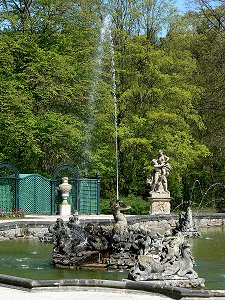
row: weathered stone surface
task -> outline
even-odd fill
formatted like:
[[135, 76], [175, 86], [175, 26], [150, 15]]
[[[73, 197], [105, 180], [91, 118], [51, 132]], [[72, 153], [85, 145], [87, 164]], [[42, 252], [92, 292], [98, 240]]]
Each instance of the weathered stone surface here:
[[[204, 279], [199, 279], [197, 273], [193, 269], [194, 258], [192, 257], [191, 252], [190, 246], [185, 239], [181, 232], [174, 236], [168, 233], [163, 236], [155, 238], [155, 240], [149, 240], [149, 242], [146, 246], [143, 255], [139, 255], [137, 258], [137, 262], [130, 272], [128, 278], [132, 280], [139, 281], [161, 281], [172, 282], [174, 286], [196, 286], [198, 283], [200, 287], [204, 286]], [[181, 281], [182, 285], [179, 285]]]
[[[169, 232], [163, 235], [156, 233], [153, 234], [151, 229], [143, 225], [139, 226], [132, 225], [128, 226], [124, 219], [125, 218], [120, 211], [120, 218], [116, 219], [116, 224], [113, 226], [104, 226], [89, 223], [84, 226], [76, 223], [75, 217], [71, 217], [66, 224], [62, 219], [57, 219], [57, 222], [49, 228], [49, 232], [52, 234], [54, 247], [53, 252], [53, 259], [54, 265], [58, 267], [75, 268], [95, 268], [124, 269], [130, 269], [129, 279], [136, 281], [169, 281], [171, 285], [190, 286], [203, 286], [204, 280], [198, 278], [197, 274], [193, 269], [193, 264], [194, 260], [191, 254], [190, 247], [183, 235], [179, 232], [175, 235]], [[123, 222], [122, 227], [116, 227], [117, 222]]]
[[159, 154], [157, 159], [153, 159], [151, 163], [154, 168], [151, 172], [147, 179], [147, 183], [150, 184], [151, 189], [149, 195], [150, 193], [150, 197], [148, 197], [148, 199], [150, 203], [150, 209], [149, 213], [152, 214], [170, 214], [170, 193], [168, 189], [167, 177], [168, 177], [170, 172], [172, 169], [171, 165], [168, 163], [169, 159], [170, 158], [165, 155], [164, 155], [162, 149], [161, 151], [160, 149]]
[[[150, 196], [152, 197], [147, 197], [147, 198], [150, 203], [150, 209], [149, 213], [154, 215], [163, 214], [170, 214], [170, 207], [171, 207], [170, 203], [171, 199], [169, 196], [167, 198], [167, 194], [161, 194], [157, 194], [157, 197], [155, 197], [153, 196], [157, 193], [153, 193], [155, 194]], [[162, 196], [163, 195], [163, 197], [159, 197]]]
[[[168, 163], [169, 159], [170, 158], [165, 155], [164, 155], [162, 150], [160, 150], [157, 159], [153, 159], [151, 163], [154, 168], [150, 174], [147, 179], [147, 183], [150, 184], [151, 188], [150, 195], [155, 194], [161, 194], [163, 198], [165, 196], [170, 197], [170, 194], [168, 190], [167, 182], [167, 178], [169, 174], [172, 169], [171, 165]], [[153, 195], [152, 198], [154, 198]]]
[[192, 215], [192, 211], [190, 207], [188, 207], [186, 212], [180, 212], [179, 214], [179, 218], [174, 229], [173, 228], [173, 233], [176, 234], [179, 232], [182, 232], [185, 236], [192, 237], [199, 237], [201, 236], [200, 232], [198, 232], [194, 226]]

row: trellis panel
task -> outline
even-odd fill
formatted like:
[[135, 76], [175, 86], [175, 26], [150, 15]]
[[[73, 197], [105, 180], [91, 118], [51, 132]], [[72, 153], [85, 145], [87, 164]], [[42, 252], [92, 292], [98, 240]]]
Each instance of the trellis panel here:
[[81, 178], [80, 180], [79, 178], [79, 211], [80, 213], [89, 214], [99, 214], [99, 195], [100, 183], [98, 179]]
[[10, 214], [16, 207], [16, 181], [15, 177], [11, 176], [13, 177], [0, 177], [0, 213], [6, 215]]
[[31, 174], [32, 175], [23, 175], [22, 179], [20, 176], [19, 185], [19, 200], [20, 208], [23, 209], [26, 214], [51, 214], [51, 181], [39, 175], [35, 175]]

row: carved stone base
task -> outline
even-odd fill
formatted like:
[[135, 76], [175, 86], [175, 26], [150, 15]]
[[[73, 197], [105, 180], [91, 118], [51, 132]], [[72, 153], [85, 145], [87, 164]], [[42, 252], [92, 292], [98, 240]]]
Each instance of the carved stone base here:
[[67, 217], [71, 215], [71, 205], [67, 203], [62, 203], [60, 206], [60, 216], [65, 217]]
[[170, 214], [170, 200], [171, 202], [170, 194], [168, 193], [153, 193], [152, 192], [151, 197], [146, 198], [149, 200], [150, 204], [150, 209], [149, 214]]

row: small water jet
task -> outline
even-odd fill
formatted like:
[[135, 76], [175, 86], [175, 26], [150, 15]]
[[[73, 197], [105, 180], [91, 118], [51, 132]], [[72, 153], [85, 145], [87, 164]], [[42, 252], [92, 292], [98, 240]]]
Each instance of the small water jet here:
[[[225, 192], [225, 185], [221, 183], [215, 183], [211, 185], [206, 191], [203, 195], [200, 203], [198, 207], [198, 212], [202, 206], [203, 203], [206, 196], [207, 196], [208, 192], [214, 189], [214, 187], [218, 186], [222, 187], [222, 188]], [[216, 199], [209, 201], [211, 202], [216, 201], [214, 200]], [[215, 204], [214, 205], [215, 207]]]
[[[193, 185], [191, 189], [190, 198], [190, 199], [188, 202], [188, 204], [190, 207], [193, 206], [194, 194], [194, 190], [197, 184], [201, 196], [201, 200], [199, 204], [197, 206], [197, 213], [202, 209], [203, 205], [203, 204], [207, 206], [209, 203], [213, 203], [212, 207], [215, 208], [216, 204], [216, 199], [212, 199], [206, 203], [204, 203], [206, 197], [209, 193], [209, 192], [214, 190], [214, 188], [218, 186], [222, 188], [225, 192], [225, 186], [223, 183], [217, 182], [209, 186], [205, 192], [203, 190], [201, 182], [199, 180], [195, 180]], [[197, 204], [196, 202], [195, 204]]]

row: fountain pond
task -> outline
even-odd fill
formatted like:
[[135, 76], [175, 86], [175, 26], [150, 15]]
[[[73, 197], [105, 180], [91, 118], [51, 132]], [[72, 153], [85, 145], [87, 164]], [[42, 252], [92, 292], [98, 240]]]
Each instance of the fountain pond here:
[[192, 253], [195, 259], [196, 264], [195, 269], [199, 276], [205, 278], [205, 284], [207, 289], [214, 289], [225, 290], [225, 227], [212, 227], [210, 228], [201, 228], [201, 238], [191, 239], [192, 249]]
[[83, 278], [90, 279], [99, 279], [120, 280], [127, 276], [127, 272], [122, 271], [120, 272], [116, 271], [98, 270], [85, 270], [63, 269], [54, 267], [52, 263], [52, 244], [46, 243], [40, 243], [37, 239], [23, 238], [19, 238], [14, 240], [10, 240], [0, 241], [0, 269], [2, 274], [10, 275], [39, 280], [40, 279], [79, 279]]
[[52, 263], [52, 244], [46, 243], [40, 243], [37, 239], [23, 238], [17, 238], [19, 239], [2, 241], [0, 243], [0, 265], [1, 273], [3, 274], [33, 279], [78, 279], [82, 278], [93, 279], [101, 279], [120, 280], [127, 276], [126, 272], [111, 271], [101, 270], [81, 270], [63, 269], [54, 267]]
[[[4, 274], [34, 279], [82, 279], [80, 278], [93, 279], [122, 280], [123, 278], [127, 278], [128, 271], [86, 270], [63, 269], [54, 267], [52, 263], [52, 244], [40, 243], [36, 240], [28, 238], [19, 238], [15, 240], [6, 240], [0, 242], [0, 265], [1, 273]], [[190, 239], [190, 243], [192, 244], [192, 250], [196, 265], [195, 269], [199, 275], [205, 279], [206, 289], [224, 289], [225, 285], [225, 228], [209, 228], [201, 230], [202, 237], [198, 239]]]

